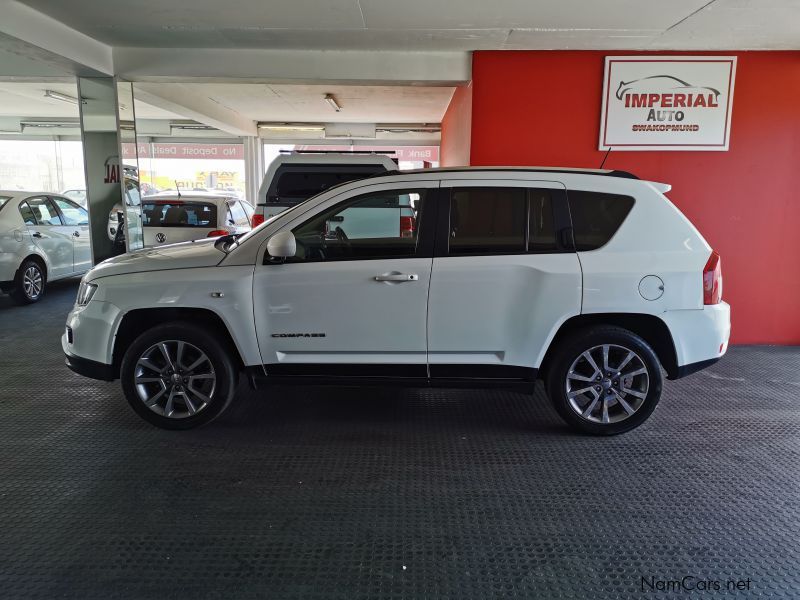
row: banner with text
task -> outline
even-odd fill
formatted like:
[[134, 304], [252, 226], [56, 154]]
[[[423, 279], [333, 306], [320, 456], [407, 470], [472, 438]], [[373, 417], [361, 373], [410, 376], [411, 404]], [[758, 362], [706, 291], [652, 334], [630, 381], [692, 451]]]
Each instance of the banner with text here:
[[736, 63], [736, 57], [722, 56], [616, 56], [606, 57], [599, 146], [600, 150], [728, 150], [729, 145]]

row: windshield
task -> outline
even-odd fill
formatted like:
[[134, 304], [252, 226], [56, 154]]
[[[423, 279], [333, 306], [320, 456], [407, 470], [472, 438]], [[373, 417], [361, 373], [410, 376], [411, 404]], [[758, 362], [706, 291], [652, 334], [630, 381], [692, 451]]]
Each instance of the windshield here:
[[143, 227], [185, 227], [212, 228], [217, 226], [217, 209], [216, 205], [209, 203], [185, 201], [161, 201], [145, 200], [142, 204], [142, 213]]
[[317, 196], [314, 196], [266, 220], [259, 226], [239, 236], [231, 243], [227, 247], [228, 251], [233, 250], [246, 241], [252, 238], [255, 233], [274, 222], [277, 218], [281, 217], [282, 218], [295, 212], [303, 212], [300, 209]]
[[6, 196], [0, 196], [0, 211], [6, 205], [11, 198], [12, 197]]

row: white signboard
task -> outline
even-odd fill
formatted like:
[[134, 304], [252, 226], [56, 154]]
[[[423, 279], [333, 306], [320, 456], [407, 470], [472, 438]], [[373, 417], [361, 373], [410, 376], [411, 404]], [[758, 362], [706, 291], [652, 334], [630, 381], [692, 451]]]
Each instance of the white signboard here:
[[729, 144], [736, 62], [736, 57], [720, 56], [623, 56], [606, 57], [599, 148], [603, 150], [728, 150]]

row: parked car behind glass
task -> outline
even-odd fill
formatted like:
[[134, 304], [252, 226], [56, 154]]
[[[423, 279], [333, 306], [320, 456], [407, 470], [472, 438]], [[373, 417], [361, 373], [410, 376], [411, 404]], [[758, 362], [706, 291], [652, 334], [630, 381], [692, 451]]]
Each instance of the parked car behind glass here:
[[10, 294], [17, 303], [26, 304], [38, 301], [44, 293], [46, 284], [50, 281], [84, 273], [90, 269], [92, 265], [89, 223], [87, 210], [63, 196], [45, 192], [0, 191], [0, 290]]
[[200, 192], [189, 192], [182, 194], [175, 192], [163, 192], [156, 195], [147, 197], [142, 200], [142, 218], [145, 246], [153, 246], [246, 232], [250, 230], [250, 222], [254, 208], [248, 203], [226, 193]]

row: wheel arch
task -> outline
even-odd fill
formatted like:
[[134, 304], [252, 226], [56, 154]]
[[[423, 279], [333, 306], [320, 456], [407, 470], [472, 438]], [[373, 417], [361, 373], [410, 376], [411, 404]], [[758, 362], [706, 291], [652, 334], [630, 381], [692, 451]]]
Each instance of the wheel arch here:
[[165, 307], [134, 309], [126, 312], [121, 319], [114, 338], [112, 354], [112, 362], [114, 375], [118, 377], [123, 356], [130, 345], [140, 334], [156, 326], [172, 322], [188, 322], [207, 331], [213, 332], [228, 348], [231, 353], [235, 363], [241, 370], [244, 366], [244, 362], [241, 352], [222, 317], [212, 310], [207, 308]]
[[588, 327], [604, 325], [621, 327], [628, 330], [644, 339], [654, 350], [669, 379], [676, 379], [679, 375], [676, 348], [668, 326], [663, 320], [654, 315], [639, 313], [597, 313], [576, 315], [566, 320], [560, 327], [550, 343], [540, 366], [541, 377], [546, 377], [550, 362], [560, 343], [568, 336]]
[[44, 254], [36, 252], [31, 252], [21, 260], [18, 267], [17, 271], [18, 273], [22, 266], [27, 260], [34, 260], [40, 263], [44, 269], [45, 281], [49, 281], [49, 262]]

